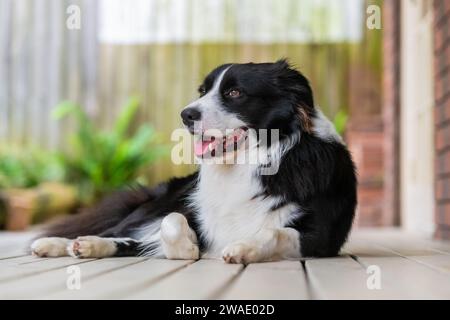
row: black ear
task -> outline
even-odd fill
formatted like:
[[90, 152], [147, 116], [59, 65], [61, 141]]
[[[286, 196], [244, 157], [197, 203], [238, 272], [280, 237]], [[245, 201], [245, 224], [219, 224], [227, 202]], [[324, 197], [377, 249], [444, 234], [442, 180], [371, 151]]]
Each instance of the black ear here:
[[289, 63], [287, 59], [281, 59], [274, 63], [274, 66], [276, 70], [278, 84], [282, 89], [289, 96], [296, 115], [299, 120], [302, 129], [306, 132], [310, 132], [312, 128], [312, 118], [314, 114], [314, 104], [313, 93], [308, 80], [304, 75]]
[[273, 64], [274, 68], [274, 72], [276, 76], [276, 82], [283, 90], [287, 91], [292, 94], [295, 99], [299, 102], [301, 102], [311, 108], [314, 108], [314, 104], [313, 93], [307, 78], [291, 64], [289, 62], [286, 58], [284, 58], [277, 61]]
[[291, 67], [290, 62], [289, 64], [288, 58], [281, 58], [275, 62], [275, 66], [279, 69], [290, 69]]

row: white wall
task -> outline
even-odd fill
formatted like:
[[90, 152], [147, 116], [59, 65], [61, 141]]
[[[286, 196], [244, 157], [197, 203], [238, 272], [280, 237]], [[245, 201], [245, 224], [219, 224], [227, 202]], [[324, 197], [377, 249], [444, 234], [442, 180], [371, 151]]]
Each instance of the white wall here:
[[423, 0], [402, 0], [402, 51], [401, 100], [401, 204], [402, 210], [401, 214], [402, 224], [406, 229], [431, 235], [434, 229], [434, 179], [433, 168], [434, 164], [433, 87], [433, 63], [432, 56], [433, 50], [431, 1]]

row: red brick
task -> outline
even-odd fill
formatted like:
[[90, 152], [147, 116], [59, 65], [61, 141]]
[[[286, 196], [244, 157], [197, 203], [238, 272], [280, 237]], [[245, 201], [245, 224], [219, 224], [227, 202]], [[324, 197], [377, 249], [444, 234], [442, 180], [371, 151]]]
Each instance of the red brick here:
[[439, 26], [447, 19], [448, 21], [448, 17], [450, 13], [450, 4], [448, 0], [434, 0], [434, 14], [435, 26]]
[[400, 104], [400, 81], [399, 77], [400, 71], [400, 24], [401, 1], [390, 1], [383, 2], [383, 59], [384, 63], [383, 68], [383, 101], [382, 99], [383, 111], [384, 137], [382, 150], [383, 154], [382, 168], [383, 172], [380, 173], [384, 195], [382, 199], [383, 203], [380, 207], [381, 214], [381, 223], [376, 220], [378, 216], [366, 209], [367, 219], [362, 221], [360, 225], [367, 225], [370, 223], [379, 223], [382, 225], [393, 225], [398, 223], [398, 217], [400, 205], [399, 202], [400, 197], [399, 192], [399, 145], [397, 138], [399, 134]]
[[446, 225], [437, 225], [435, 233], [435, 237], [439, 239], [441, 239], [450, 240], [450, 228]]
[[436, 221], [437, 225], [446, 225], [450, 230], [450, 202], [445, 202], [447, 203], [443, 203], [437, 204], [436, 209]]
[[435, 94], [436, 104], [443, 103], [441, 102], [447, 101], [444, 99], [447, 99], [450, 92], [450, 84], [449, 79], [450, 73], [448, 69], [446, 71], [441, 73], [440, 75], [436, 77], [435, 82]]
[[445, 177], [447, 178], [442, 178], [437, 180], [436, 183], [436, 199], [437, 201], [441, 201], [450, 200], [450, 177]]
[[450, 97], [439, 103], [437, 103], [437, 105], [434, 109], [434, 111], [435, 125], [440, 127], [441, 126], [445, 123], [450, 121]]
[[434, 40], [434, 49], [436, 53], [437, 53], [441, 52], [446, 42], [446, 41], [443, 28], [437, 28], [435, 29]]
[[447, 44], [444, 49], [442, 49], [435, 53], [434, 66], [435, 77], [439, 78], [439, 76], [450, 68], [450, 44]]
[[449, 124], [437, 129], [436, 134], [436, 148], [438, 152], [450, 147], [450, 124]]
[[435, 170], [437, 175], [440, 176], [448, 174], [450, 174], [450, 150], [447, 150], [447, 151], [441, 154], [436, 155], [435, 164]]

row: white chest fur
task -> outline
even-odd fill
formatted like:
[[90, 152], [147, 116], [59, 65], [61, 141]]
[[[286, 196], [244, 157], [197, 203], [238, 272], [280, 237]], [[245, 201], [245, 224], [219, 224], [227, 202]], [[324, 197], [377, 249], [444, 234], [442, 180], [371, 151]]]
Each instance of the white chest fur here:
[[250, 238], [265, 228], [282, 228], [298, 215], [298, 208], [291, 203], [275, 210], [271, 210], [282, 200], [277, 197], [254, 197], [262, 192], [262, 187], [258, 178], [254, 176], [255, 165], [223, 165], [205, 164], [201, 166], [199, 184], [193, 200], [198, 207], [199, 214], [198, 219], [200, 223], [202, 235], [208, 244], [207, 256], [219, 257], [224, 247], [234, 242]]

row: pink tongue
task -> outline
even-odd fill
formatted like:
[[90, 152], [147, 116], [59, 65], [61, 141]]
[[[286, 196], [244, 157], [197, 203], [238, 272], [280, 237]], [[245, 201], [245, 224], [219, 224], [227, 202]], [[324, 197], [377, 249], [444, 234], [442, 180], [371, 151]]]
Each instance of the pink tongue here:
[[211, 142], [213, 141], [203, 141], [199, 140], [201, 141], [196, 141], [194, 145], [194, 151], [196, 156], [201, 156], [207, 151], [209, 144], [213, 143]]

